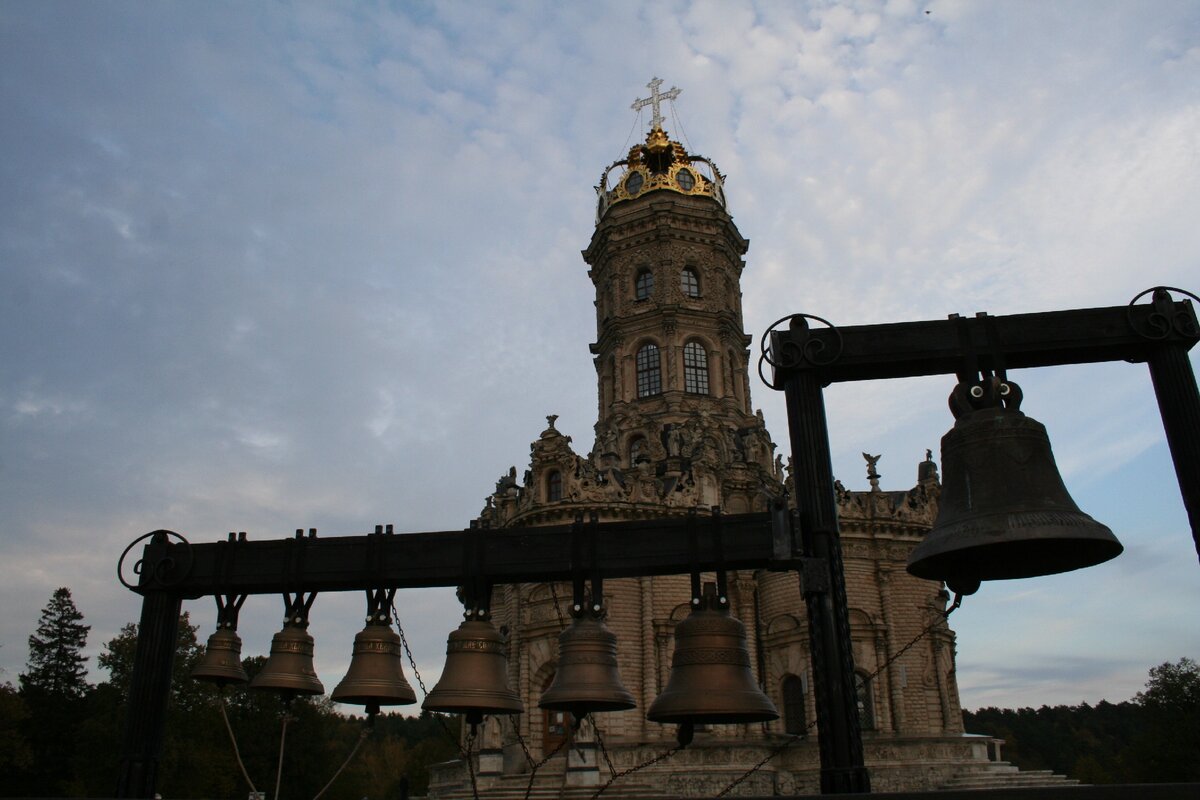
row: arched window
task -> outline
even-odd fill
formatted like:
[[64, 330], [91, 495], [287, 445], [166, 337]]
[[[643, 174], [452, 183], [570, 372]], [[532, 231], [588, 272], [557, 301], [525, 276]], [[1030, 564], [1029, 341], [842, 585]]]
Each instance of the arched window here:
[[860, 724], [860, 728], [865, 731], [874, 730], [876, 726], [874, 705], [870, 678], [865, 673], [855, 673], [856, 698]]
[[644, 345], [638, 350], [636, 358], [637, 380], [637, 397], [642, 398], [660, 394], [662, 390], [661, 385], [661, 371], [660, 356], [658, 348], [655, 344], [649, 343]]
[[782, 682], [782, 693], [785, 729], [786, 733], [794, 735], [805, 735], [807, 726], [804, 687], [802, 679], [795, 675], [787, 675]]
[[554, 470], [548, 474], [546, 481], [547, 493], [547, 501], [551, 502], [562, 500], [563, 481], [561, 472]]
[[692, 267], [685, 267], [681, 273], [681, 290], [686, 297], [696, 298], [700, 297], [700, 285], [698, 273]]
[[653, 274], [649, 269], [644, 269], [638, 272], [635, 282], [635, 299], [640, 301], [648, 299], [654, 291], [654, 279]]
[[708, 395], [709, 391], [708, 368], [707, 354], [704, 347], [699, 343], [694, 341], [686, 343], [683, 350], [684, 364], [685, 392]]

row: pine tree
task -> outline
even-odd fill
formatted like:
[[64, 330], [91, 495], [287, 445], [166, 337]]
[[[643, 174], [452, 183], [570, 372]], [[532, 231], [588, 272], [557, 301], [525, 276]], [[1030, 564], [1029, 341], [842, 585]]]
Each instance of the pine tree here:
[[35, 694], [51, 698], [78, 699], [85, 696], [89, 688], [86, 679], [86, 657], [82, 653], [91, 626], [82, 623], [83, 616], [74, 605], [69, 588], [63, 587], [56, 590], [42, 613], [35, 633], [28, 638], [29, 654], [26, 673], [18, 675], [22, 694]]

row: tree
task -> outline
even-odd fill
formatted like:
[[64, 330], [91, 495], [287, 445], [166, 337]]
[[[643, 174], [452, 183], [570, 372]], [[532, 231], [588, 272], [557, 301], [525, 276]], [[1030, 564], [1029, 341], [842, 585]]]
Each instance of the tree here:
[[21, 728], [29, 717], [29, 712], [24, 702], [14, 687], [9, 683], [2, 683], [0, 687], [0, 774], [10, 774], [17, 770], [23, 770], [31, 766], [32, 754]]
[[83, 616], [75, 606], [68, 588], [63, 587], [56, 590], [42, 612], [35, 633], [28, 638], [29, 654], [25, 672], [19, 675], [19, 698], [28, 714], [19, 724], [30, 757], [9, 772], [3, 790], [7, 794], [19, 796], [62, 796], [76, 794], [73, 766], [76, 754], [80, 720], [86, 708], [91, 688], [86, 680], [86, 657], [82, 654], [90, 628], [83, 623]]
[[91, 626], [82, 624], [83, 616], [74, 605], [69, 588], [61, 587], [54, 592], [50, 601], [42, 611], [36, 632], [28, 639], [29, 653], [26, 673], [18, 675], [22, 694], [74, 700], [82, 699], [90, 688], [86, 681], [86, 657], [82, 653]]
[[1200, 664], [1189, 658], [1182, 658], [1177, 664], [1165, 663], [1151, 669], [1145, 691], [1139, 692], [1135, 699], [1143, 714], [1142, 731], [1134, 748], [1137, 770], [1136, 779], [1151, 782], [1200, 780]]

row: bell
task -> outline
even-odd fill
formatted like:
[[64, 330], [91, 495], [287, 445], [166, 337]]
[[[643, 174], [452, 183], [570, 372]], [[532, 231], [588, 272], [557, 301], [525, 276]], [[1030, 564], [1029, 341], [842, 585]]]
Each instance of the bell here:
[[469, 722], [476, 724], [486, 715], [523, 713], [523, 705], [518, 695], [509, 688], [507, 680], [507, 661], [503, 639], [491, 623], [480, 619], [466, 619], [448, 638], [446, 662], [440, 679], [424, 700], [422, 707], [429, 711], [466, 714]]
[[220, 626], [208, 639], [204, 654], [190, 673], [193, 679], [211, 682], [220, 685], [248, 682], [249, 679], [241, 663], [241, 652], [242, 642], [235, 630]]
[[980, 581], [1032, 577], [1069, 571], [1102, 563], [1119, 555], [1124, 548], [1109, 529], [1081, 511], [1067, 492], [1055, 463], [1045, 427], [1018, 410], [1022, 394], [1017, 384], [993, 379], [982, 384], [957, 386], [950, 402], [957, 418], [954, 426], [942, 439], [942, 486], [937, 517], [929, 534], [912, 552], [906, 569], [916, 577], [945, 581], [950, 590], [968, 595], [977, 589]]
[[585, 615], [576, 618], [559, 636], [558, 668], [550, 687], [542, 694], [538, 706], [544, 709], [568, 711], [578, 720], [588, 713], [618, 711], [634, 708], [637, 702], [622, 684], [618, 672], [617, 639], [597, 615]]
[[276, 691], [287, 693], [316, 695], [324, 693], [324, 688], [317, 676], [313, 665], [314, 641], [304, 628], [289, 622], [273, 638], [269, 657], [262, 669], [250, 682], [251, 688]]
[[384, 705], [408, 705], [416, 702], [415, 694], [402, 671], [401, 639], [391, 627], [390, 618], [385, 615], [382, 619], [374, 617], [369, 620], [365, 628], [355, 636], [352, 659], [347, 674], [331, 693], [331, 699], [337, 702], [365, 705], [369, 708]]
[[715, 585], [706, 584], [700, 602], [675, 629], [675, 646], [668, 684], [646, 713], [650, 722], [677, 723], [690, 729], [690, 724], [721, 724], [763, 722], [777, 719], [779, 715], [773, 703], [759, 687], [753, 676], [745, 629], [741, 622], [730, 616], [727, 604], [717, 597]]

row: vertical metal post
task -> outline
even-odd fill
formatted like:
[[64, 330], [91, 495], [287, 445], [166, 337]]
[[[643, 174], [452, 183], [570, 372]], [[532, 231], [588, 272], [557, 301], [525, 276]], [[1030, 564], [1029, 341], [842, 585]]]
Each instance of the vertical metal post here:
[[1198, 555], [1200, 558], [1200, 395], [1185, 345], [1180, 343], [1164, 342], [1147, 359], [1165, 432]]
[[[128, 700], [121, 762], [116, 797], [121, 798], [154, 798], [156, 789], [157, 773], [162, 751], [181, 603], [180, 597], [163, 591], [148, 591], [144, 595]], [[152, 541], [156, 544], [166, 544], [167, 536], [159, 532]]]
[[784, 387], [787, 406], [795, 488], [803, 549], [801, 587], [806, 603], [809, 626], [821, 766], [821, 792], [829, 794], [870, 792], [869, 773], [865, 767], [858, 711], [844, 572], [837, 518], [828, 432], [820, 380], [813, 372], [801, 371], [788, 377]]

